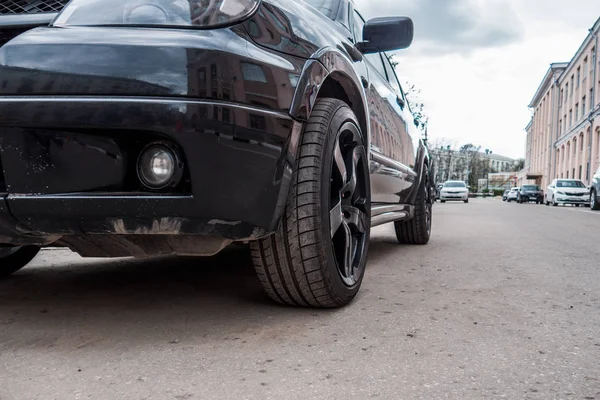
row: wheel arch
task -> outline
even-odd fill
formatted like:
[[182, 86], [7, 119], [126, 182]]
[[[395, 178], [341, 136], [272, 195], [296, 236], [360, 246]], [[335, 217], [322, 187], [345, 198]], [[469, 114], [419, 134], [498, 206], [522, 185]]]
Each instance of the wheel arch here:
[[352, 109], [358, 120], [361, 130], [365, 136], [367, 148], [370, 144], [370, 125], [368, 115], [368, 104], [362, 80], [358, 75], [349, 58], [337, 49], [331, 48], [325, 48], [315, 54], [305, 65], [300, 77], [290, 108], [290, 115], [297, 120], [305, 121], [309, 118], [318, 99], [323, 98], [333, 98], [343, 101]]

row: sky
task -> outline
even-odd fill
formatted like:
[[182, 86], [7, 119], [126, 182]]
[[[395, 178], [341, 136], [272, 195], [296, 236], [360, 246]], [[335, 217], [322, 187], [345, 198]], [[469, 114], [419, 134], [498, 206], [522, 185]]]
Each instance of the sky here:
[[600, 0], [355, 0], [357, 7], [366, 18], [382, 16], [410, 16], [415, 23], [415, 35], [412, 47], [393, 54], [398, 64], [397, 73], [402, 83], [408, 82], [420, 89], [418, 102], [423, 102], [430, 119], [428, 133], [431, 143], [445, 143], [458, 147], [469, 142], [498, 154], [514, 158], [524, 157], [526, 136], [525, 129], [533, 113], [528, 106], [551, 63], [571, 60], [596, 20], [600, 17]]

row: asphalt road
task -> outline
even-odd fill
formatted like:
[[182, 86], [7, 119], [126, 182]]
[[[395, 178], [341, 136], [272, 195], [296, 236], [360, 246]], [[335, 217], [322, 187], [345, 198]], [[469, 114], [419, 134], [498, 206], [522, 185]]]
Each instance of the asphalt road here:
[[583, 209], [512, 204], [490, 199], [435, 205], [434, 238], [426, 248], [395, 245], [391, 226], [375, 229], [367, 275], [361, 294], [351, 306], [338, 311], [320, 311], [280, 307], [265, 300], [244, 250], [229, 251], [211, 259], [165, 259], [150, 261], [112, 261], [84, 260], [63, 250], [46, 250], [27, 268], [0, 284], [0, 399], [370, 399], [473, 399], [496, 398], [521, 399], [600, 399], [600, 214]]

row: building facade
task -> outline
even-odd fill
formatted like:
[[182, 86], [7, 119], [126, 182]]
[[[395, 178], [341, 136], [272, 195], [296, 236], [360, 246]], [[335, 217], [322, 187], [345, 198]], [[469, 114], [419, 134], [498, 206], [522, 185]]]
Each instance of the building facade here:
[[538, 183], [544, 190], [554, 178], [580, 179], [588, 185], [594, 172], [600, 167], [600, 97], [597, 93], [600, 89], [600, 70], [599, 47], [600, 17], [596, 22], [570, 62], [566, 63], [552, 63], [529, 106], [533, 111], [533, 118], [526, 128], [527, 133], [525, 169], [519, 180], [519, 185], [527, 183]]

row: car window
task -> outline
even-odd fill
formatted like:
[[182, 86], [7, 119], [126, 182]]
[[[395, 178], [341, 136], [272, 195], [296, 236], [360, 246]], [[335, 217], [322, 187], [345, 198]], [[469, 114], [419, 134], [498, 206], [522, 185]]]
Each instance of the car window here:
[[399, 96], [403, 99], [405, 99], [404, 93], [402, 89], [394, 69], [391, 64], [391, 63], [387, 54], [383, 54], [384, 62], [388, 78], [389, 83], [393, 88], [398, 96]]
[[586, 188], [585, 184], [583, 182], [579, 181], [558, 181], [556, 186], [559, 188]]
[[448, 182], [444, 184], [444, 187], [449, 188], [465, 188], [466, 186], [464, 182]]
[[325, 15], [331, 19], [334, 19], [339, 7], [340, 0], [303, 0], [307, 3], [314, 7], [320, 11]]
[[353, 28], [355, 44], [363, 41], [363, 30], [366, 23], [363, 17], [355, 10], [354, 9], [353, 16]]
[[527, 185], [522, 187], [523, 190], [534, 191], [538, 191], [539, 189], [540, 188], [536, 185]]
[[383, 79], [388, 80], [384, 64], [381, 56], [380, 53], [375, 53], [373, 54], [367, 54], [365, 57], [369, 64], [372, 68], [370, 69], [376, 71], [380, 74]]

